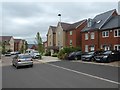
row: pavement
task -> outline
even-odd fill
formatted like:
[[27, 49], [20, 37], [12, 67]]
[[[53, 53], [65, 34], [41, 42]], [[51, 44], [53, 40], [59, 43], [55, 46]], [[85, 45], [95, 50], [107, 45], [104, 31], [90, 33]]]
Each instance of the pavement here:
[[66, 61], [62, 61], [56, 58], [52, 57], [45, 57], [43, 56], [42, 60], [34, 60], [34, 64], [32, 68], [26, 67], [21, 67], [20, 69], [16, 69], [16, 68], [12, 66], [11, 61], [12, 61], [12, 57], [3, 57], [2, 60], [3, 60], [2, 65], [2, 87], [5, 88], [118, 88], [119, 84], [120, 85], [118, 76], [118, 68], [105, 65], [101, 65], [85, 63], [74, 62]]
[[[120, 67], [120, 61], [113, 62], [107, 63], [100, 63], [94, 62], [90, 62], [79, 60], [73, 60], [72, 62], [86, 63], [90, 64], [103, 65], [111, 66], [116, 67]], [[49, 62], [53, 62], [62, 61], [56, 57], [46, 56], [42, 56], [42, 59], [41, 60], [35, 59], [43, 63]]]

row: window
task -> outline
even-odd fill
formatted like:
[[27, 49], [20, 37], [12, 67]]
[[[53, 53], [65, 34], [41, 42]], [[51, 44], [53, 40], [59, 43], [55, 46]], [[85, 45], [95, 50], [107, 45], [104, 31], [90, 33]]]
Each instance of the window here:
[[90, 46], [90, 51], [94, 51], [95, 49], [94, 45]]
[[72, 45], [72, 40], [70, 40], [70, 45]]
[[72, 35], [72, 31], [70, 31], [70, 35]]
[[120, 45], [114, 45], [114, 50], [120, 50]]
[[114, 30], [114, 37], [120, 37], [120, 30], [118, 29], [116, 30]]
[[102, 48], [106, 51], [109, 50], [110, 50], [110, 46], [106, 45]]
[[91, 39], [94, 39], [94, 32], [92, 32], [91, 35]]
[[85, 45], [85, 52], [88, 52], [88, 45]]
[[88, 33], [86, 33], [85, 36], [85, 40], [88, 40]]
[[103, 31], [102, 33], [102, 37], [109, 37], [109, 31]]

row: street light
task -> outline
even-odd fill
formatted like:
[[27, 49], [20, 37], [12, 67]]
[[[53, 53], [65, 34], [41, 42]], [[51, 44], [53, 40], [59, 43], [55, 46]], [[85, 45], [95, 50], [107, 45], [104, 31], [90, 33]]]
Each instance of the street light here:
[[58, 14], [58, 15], [60, 18], [59, 19], [60, 21], [58, 22], [62, 22], [61, 21], [61, 14]]
[[[60, 13], [58, 14], [59, 18], [59, 22], [61, 23], [61, 14]], [[60, 40], [58, 42], [59, 52], [60, 50]], [[60, 32], [58, 32], [58, 38], [60, 39]]]

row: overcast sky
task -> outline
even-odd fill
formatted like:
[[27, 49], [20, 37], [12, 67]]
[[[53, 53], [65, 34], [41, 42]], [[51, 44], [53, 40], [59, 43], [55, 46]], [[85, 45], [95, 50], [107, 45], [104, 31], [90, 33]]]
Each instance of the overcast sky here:
[[20, 38], [25, 39], [29, 42], [27, 43], [34, 43], [35, 39], [34, 39], [37, 32], [40, 32], [43, 40], [44, 41], [46, 40], [46, 36], [48, 29], [50, 25], [56, 26], [59, 20], [58, 14], [61, 13], [63, 22], [71, 23], [85, 19], [89, 18], [93, 18], [96, 15], [112, 9], [118, 9], [118, 2], [2, 2], [2, 6], [0, 3], [0, 12], [2, 9], [2, 13], [0, 16], [2, 16], [2, 22], [0, 20], [0, 22], [2, 25], [2, 35], [6, 35], [13, 36], [16, 38]]

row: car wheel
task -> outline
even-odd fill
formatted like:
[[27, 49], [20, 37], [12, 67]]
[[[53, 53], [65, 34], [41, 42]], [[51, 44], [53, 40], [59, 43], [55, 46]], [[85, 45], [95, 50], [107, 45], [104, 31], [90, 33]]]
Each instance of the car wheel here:
[[16, 66], [17, 69], [19, 69], [19, 66]]
[[13, 63], [12, 66], [15, 66]]
[[92, 62], [95, 61], [94, 57], [92, 57], [91, 60]]
[[33, 67], [33, 65], [30, 65], [30, 67]]

